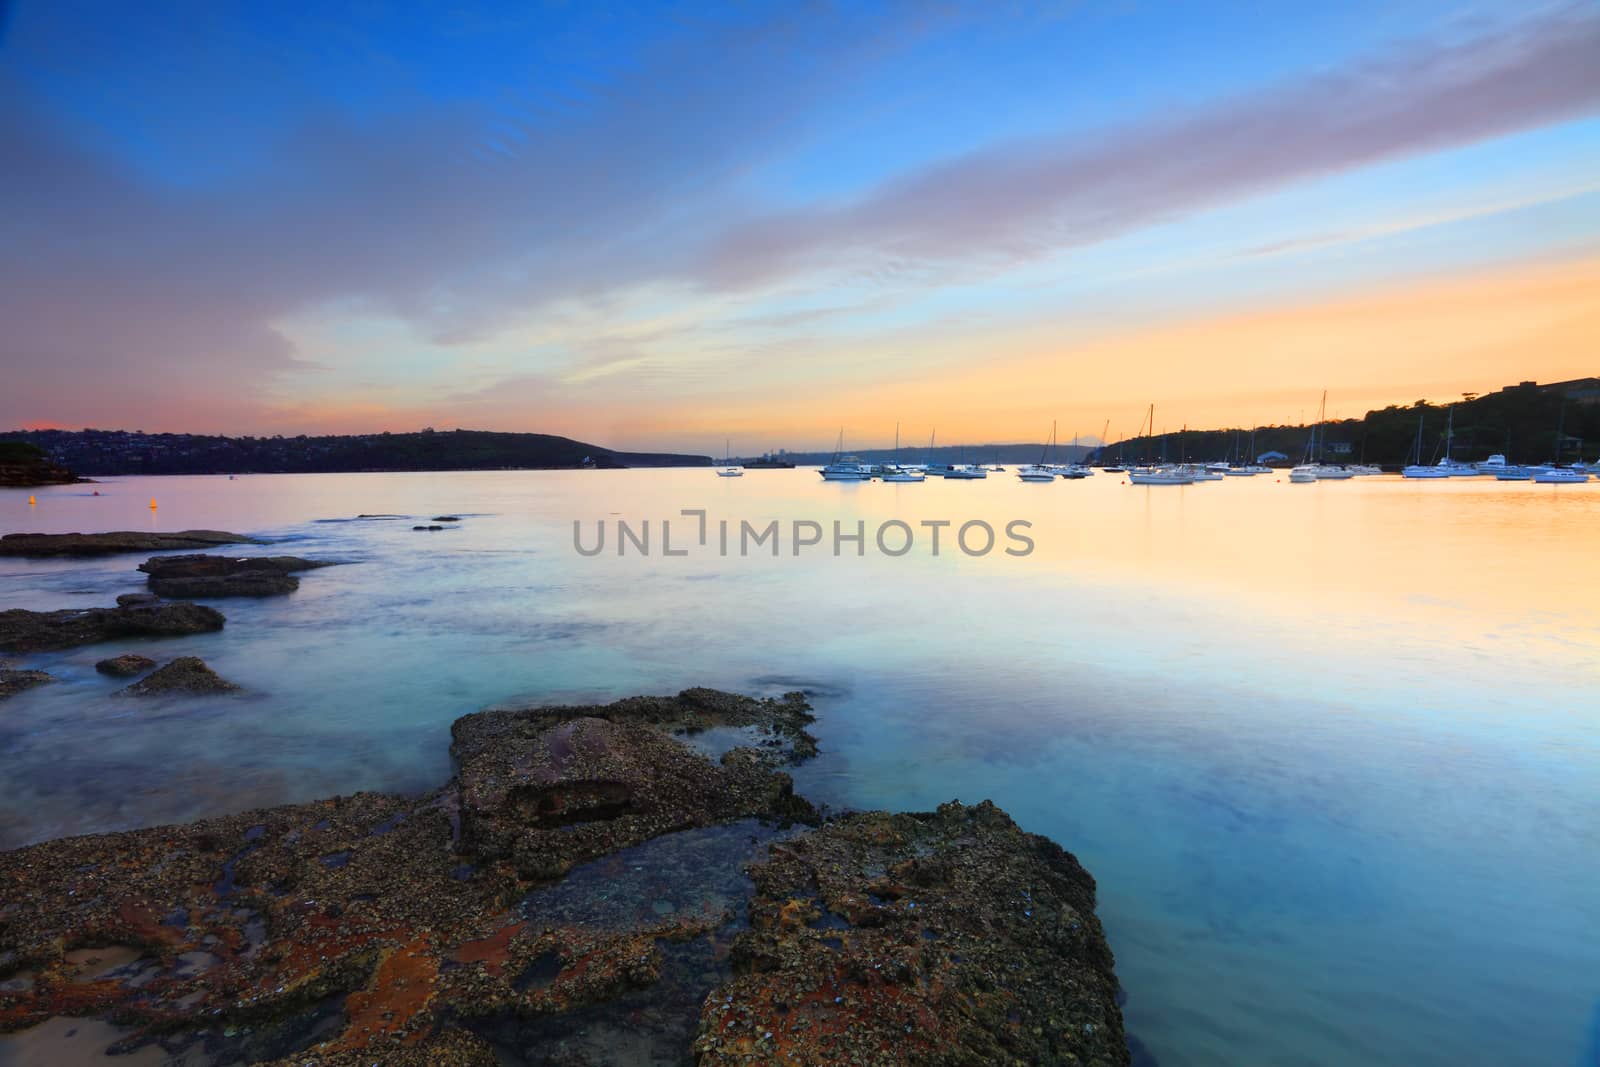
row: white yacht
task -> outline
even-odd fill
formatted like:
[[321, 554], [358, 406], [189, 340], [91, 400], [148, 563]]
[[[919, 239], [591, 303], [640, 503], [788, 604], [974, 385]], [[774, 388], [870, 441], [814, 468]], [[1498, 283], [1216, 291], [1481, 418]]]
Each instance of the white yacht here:
[[1221, 481], [1225, 478], [1223, 473], [1212, 469], [1211, 465], [1201, 465], [1185, 464], [1178, 468], [1189, 475], [1192, 482]]
[[1129, 482], [1138, 485], [1193, 485], [1194, 477], [1192, 473], [1175, 466], [1134, 467], [1126, 472]]
[[744, 472], [742, 467], [732, 463], [729, 442], [725, 439], [725, 456], [724, 465], [716, 471], [718, 477], [741, 477]]
[[1497, 481], [1526, 481], [1532, 478], [1532, 470], [1527, 467], [1516, 465], [1505, 465], [1494, 470], [1493, 475]]
[[1319, 480], [1319, 466], [1314, 464], [1302, 464], [1291, 469], [1289, 479], [1291, 483], [1301, 484], [1314, 483]]
[[881, 479], [885, 482], [907, 484], [913, 484], [922, 483], [926, 476], [923, 468], [902, 466], [899, 462], [900, 455], [899, 436], [899, 426], [897, 422], [895, 440], [895, 462], [884, 466], [881, 473]]
[[1412, 452], [1416, 462], [1405, 465], [1402, 470], [1403, 477], [1409, 479], [1440, 479], [1449, 477], [1449, 471], [1437, 465], [1426, 465], [1422, 463], [1423, 421], [1424, 416], [1419, 414], [1418, 430]]
[[963, 465], [953, 466], [946, 470], [944, 476], [948, 480], [974, 480], [987, 478], [988, 469], [980, 464], [965, 464]]
[[824, 480], [833, 481], [866, 481], [872, 479], [872, 471], [856, 456], [842, 454], [843, 433], [841, 429], [837, 446], [832, 461], [820, 469], [820, 473]]
[[1352, 469], [1332, 464], [1320, 463], [1314, 465], [1317, 481], [1346, 480], [1354, 477], [1356, 473]]
[[1047, 456], [1053, 453], [1057, 427], [1053, 421], [1050, 437], [1042, 449], [1038, 463], [1017, 467], [1017, 473], [1020, 480], [1035, 483], [1054, 482], [1058, 474], [1058, 465], [1045, 463]]
[[1567, 467], [1548, 466], [1536, 468], [1531, 472], [1531, 478], [1533, 482], [1541, 484], [1573, 484], [1587, 482], [1589, 477], [1586, 471], [1582, 471]]

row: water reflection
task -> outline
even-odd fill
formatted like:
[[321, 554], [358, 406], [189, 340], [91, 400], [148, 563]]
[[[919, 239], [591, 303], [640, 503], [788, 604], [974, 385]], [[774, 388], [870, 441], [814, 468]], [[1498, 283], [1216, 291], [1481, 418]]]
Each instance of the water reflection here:
[[[455, 716], [490, 704], [589, 700], [703, 684], [755, 692], [807, 689], [821, 713], [822, 758], [795, 772], [801, 791], [834, 804], [921, 808], [988, 797], [1077, 853], [1096, 875], [1134, 1030], [1162, 1064], [1584, 1063], [1600, 983], [1600, 610], [1589, 581], [1600, 539], [1600, 489], [1479, 481], [1425, 485], [1392, 479], [1300, 486], [1258, 477], [1182, 488], [1124, 486], [1115, 475], [1034, 487], [1007, 477], [914, 486], [825, 484], [811, 471], [752, 471], [740, 480], [699, 472], [584, 472], [138, 479], [41, 492], [34, 510], [0, 495], [4, 530], [233, 528], [283, 539], [275, 551], [356, 561], [308, 573], [291, 597], [219, 603], [229, 622], [223, 633], [26, 657], [58, 678], [0, 706], [0, 845], [371, 788], [420, 788], [448, 776], [447, 725]], [[907, 554], [580, 558], [571, 549], [572, 520], [676, 518], [687, 507], [736, 522], [1031, 521], [1034, 555]], [[139, 557], [0, 563], [0, 608], [88, 606], [140, 588]], [[201, 656], [254, 698], [139, 703], [116, 699], [92, 662], [120, 651]], [[412, 532], [434, 515], [461, 515], [458, 530]], [[366, 512], [405, 519], [346, 521]]]

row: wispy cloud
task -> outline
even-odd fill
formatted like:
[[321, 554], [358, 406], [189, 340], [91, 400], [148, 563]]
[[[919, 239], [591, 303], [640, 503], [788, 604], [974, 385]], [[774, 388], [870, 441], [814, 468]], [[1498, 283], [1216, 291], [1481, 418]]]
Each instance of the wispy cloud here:
[[1419, 40], [1343, 69], [1268, 87], [1248, 95], [1088, 136], [1079, 132], [991, 146], [905, 174], [847, 202], [814, 206], [753, 220], [723, 236], [700, 266], [705, 280], [720, 287], [756, 283], [799, 272], [834, 269], [867, 270], [945, 261], [1003, 265], [1095, 242], [1254, 193], [1399, 157], [1448, 148], [1592, 113], [1600, 106], [1600, 9], [1587, 3], [1549, 11], [1520, 24], [1465, 38]]

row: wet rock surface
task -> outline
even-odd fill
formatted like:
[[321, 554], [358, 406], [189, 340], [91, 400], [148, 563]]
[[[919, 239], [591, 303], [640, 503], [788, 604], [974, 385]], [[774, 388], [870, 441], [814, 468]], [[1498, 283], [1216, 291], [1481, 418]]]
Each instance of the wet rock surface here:
[[34, 670], [12, 669], [0, 665], [0, 701], [23, 691], [51, 681], [51, 676], [46, 672]]
[[148, 657], [136, 654], [128, 653], [98, 661], [95, 665], [96, 672], [115, 677], [132, 677], [153, 669], [156, 665], [156, 661]]
[[137, 568], [148, 575], [147, 585], [158, 597], [191, 598], [282, 595], [296, 590], [300, 583], [294, 572], [332, 565], [328, 562], [288, 556], [238, 558], [218, 555], [154, 556]]
[[0, 536], [0, 556], [87, 556], [131, 552], [147, 552], [206, 548], [238, 543], [257, 543], [253, 538], [225, 531], [189, 530], [173, 533], [157, 533], [134, 531], [120, 531], [88, 534], [80, 533], [49, 534], [17, 533]]
[[223, 615], [212, 608], [185, 602], [158, 603], [106, 608], [76, 609], [44, 612], [15, 609], [0, 612], [0, 651], [23, 652], [50, 651], [137, 636], [178, 636], [221, 630], [225, 621]]
[[1066, 852], [1018, 829], [990, 804], [917, 816], [852, 815], [821, 825], [768, 753], [741, 747], [715, 763], [672, 738], [687, 723], [804, 735], [810, 717], [803, 700], [762, 701], [693, 689], [676, 697], [636, 698], [602, 706], [486, 712], [459, 720], [452, 731], [459, 775], [426, 796], [363, 794], [148, 830], [65, 839], [0, 854], [0, 1061], [13, 1040], [46, 1049], [61, 1021], [111, 1023], [109, 1051], [203, 1062], [342, 1065], [795, 1063], [802, 1064], [1127, 1064], [1108, 951], [1093, 913], [1094, 883]]
[[171, 693], [182, 693], [198, 695], [239, 691], [240, 687], [222, 678], [198, 657], [180, 657], [168, 663], [134, 684], [118, 691], [118, 695], [142, 696]]
[[770, 859], [754, 868], [756, 895], [750, 906], [750, 928], [733, 945], [735, 978], [705, 1002], [695, 1047], [698, 1065], [782, 1063], [1055, 1064], [1126, 1065], [1130, 1058], [1122, 1026], [1111, 954], [1095, 914], [1095, 882], [1073, 857], [1045, 838], [1023, 832], [996, 806], [985, 802], [969, 808], [954, 802], [924, 814], [859, 813], [837, 819], [818, 831], [772, 847]]

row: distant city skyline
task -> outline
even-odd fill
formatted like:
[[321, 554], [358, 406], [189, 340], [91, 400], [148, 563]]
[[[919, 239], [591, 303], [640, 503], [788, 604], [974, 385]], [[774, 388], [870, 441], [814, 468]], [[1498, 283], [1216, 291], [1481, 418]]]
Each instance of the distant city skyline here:
[[979, 6], [591, 5], [543, 8], [464, 4], [445, 13], [167, 5], [155, 10], [18, 0], [0, 27], [0, 323], [0, 427], [92, 427], [241, 435], [403, 432], [428, 426], [554, 433], [622, 449], [744, 454], [828, 449], [842, 424], [855, 447], [883, 447], [895, 433], [954, 444], [1038, 440], [1056, 420], [1061, 437], [1127, 436], [1152, 400], [1160, 429], [1284, 423], [1311, 415], [1325, 387], [1330, 414], [1600, 374], [1600, 8], [1591, 3], [1346, 5], [1255, 13], [1228, 4]]

